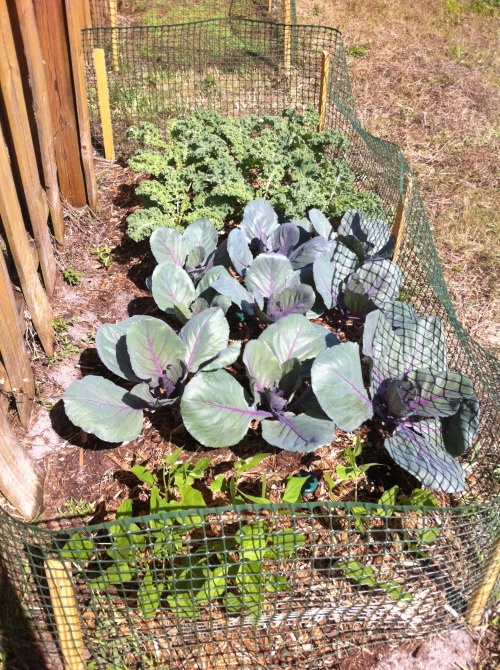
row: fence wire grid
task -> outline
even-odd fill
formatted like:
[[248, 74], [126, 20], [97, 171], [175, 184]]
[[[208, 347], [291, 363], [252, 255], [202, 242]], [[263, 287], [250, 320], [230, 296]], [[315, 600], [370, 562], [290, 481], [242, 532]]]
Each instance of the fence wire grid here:
[[[115, 144], [122, 157], [134, 151], [125, 129], [141, 120], [164, 128], [167, 121], [204, 106], [234, 118], [245, 114], [278, 114], [287, 106], [304, 112], [308, 105], [319, 106], [322, 53], [331, 56], [325, 126], [345, 132], [352, 145], [348, 158], [360, 189], [373, 189], [382, 199], [388, 221], [393, 221], [407, 180], [414, 185], [406, 194], [406, 227], [399, 261], [405, 277], [405, 296], [420, 312], [437, 316], [445, 322], [450, 368], [470, 376], [482, 404], [481, 428], [475, 445], [461, 460], [467, 472], [467, 491], [451, 496], [448, 507], [367, 505], [361, 524], [351, 502], [255, 505], [170, 512], [83, 527], [77, 540], [65, 531], [51, 531], [18, 521], [0, 509], [0, 577], [2, 581], [0, 619], [6, 667], [61, 668], [72, 658], [76, 668], [173, 668], [269, 668], [332, 668], [344, 654], [361, 645], [423, 637], [431, 633], [466, 626], [465, 609], [491, 566], [491, 548], [500, 542], [500, 461], [499, 454], [500, 364], [470, 338], [457, 321], [443, 277], [420, 195], [408, 165], [397, 146], [370, 135], [358, 124], [340, 32], [335, 29], [259, 20], [262, 1], [225, 3], [227, 16], [174, 25], [125, 25], [84, 30], [89, 102], [96, 147], [102, 142], [96, 98], [93, 48], [105, 49]], [[233, 18], [232, 10], [244, 12], [256, 7], [257, 18]]]

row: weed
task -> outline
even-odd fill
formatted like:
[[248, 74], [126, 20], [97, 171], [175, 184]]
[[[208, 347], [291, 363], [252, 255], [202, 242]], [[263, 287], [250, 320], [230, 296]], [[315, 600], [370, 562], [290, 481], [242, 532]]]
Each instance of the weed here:
[[319, 16], [321, 15], [323, 10], [320, 4], [319, 3], [315, 3], [313, 7], [313, 15], [315, 16]]
[[68, 501], [64, 502], [57, 511], [60, 518], [81, 517], [86, 517], [92, 515], [94, 511], [94, 504], [83, 500], [84, 499], [74, 499], [72, 496]]
[[357, 501], [357, 494], [358, 482], [361, 476], [371, 467], [378, 464], [372, 463], [358, 465], [357, 460], [361, 455], [364, 447], [369, 446], [368, 443], [362, 441], [358, 433], [354, 438], [352, 447], [348, 447], [338, 456], [347, 460], [347, 465], [338, 464], [336, 467], [337, 482], [335, 482], [329, 474], [325, 472], [325, 479], [329, 488], [331, 499], [335, 500], [334, 490], [338, 483], [353, 481], [355, 486], [355, 491], [354, 500]]
[[110, 266], [112, 259], [112, 251], [108, 244], [104, 244], [103, 246], [94, 248], [91, 249], [91, 252], [95, 254], [102, 265], [106, 268]]
[[51, 325], [57, 335], [58, 334], [68, 331], [70, 326], [76, 322], [76, 316], [72, 316], [68, 323], [63, 317], [59, 317], [56, 319], [51, 321]]
[[70, 267], [64, 271], [63, 276], [65, 281], [70, 285], [76, 286], [80, 283], [83, 273], [76, 271], [74, 268]]
[[465, 49], [459, 45], [456, 45], [450, 49], [450, 55], [458, 61], [456, 62], [462, 63], [465, 59], [468, 53], [466, 49]]
[[358, 58], [363, 57], [366, 55], [366, 49], [363, 47], [356, 45], [352, 45], [345, 50], [348, 55]]

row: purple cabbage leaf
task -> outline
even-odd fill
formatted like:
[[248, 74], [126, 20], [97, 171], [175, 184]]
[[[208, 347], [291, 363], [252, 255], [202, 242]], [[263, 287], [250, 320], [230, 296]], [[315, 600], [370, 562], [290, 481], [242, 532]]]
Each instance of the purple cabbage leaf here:
[[104, 440], [113, 442], [130, 441], [140, 435], [144, 409], [154, 410], [177, 402], [181, 396], [190, 375], [201, 369], [214, 370], [233, 363], [240, 353], [240, 344], [229, 346], [229, 326], [220, 307], [212, 307], [196, 315], [176, 334], [170, 326], [162, 321], [151, 317], [134, 317], [116, 325], [106, 324], [99, 329], [96, 338], [99, 353], [103, 362], [109, 369], [128, 381], [137, 382], [131, 390], [127, 390], [102, 377], [90, 375], [74, 382], [65, 392], [63, 398], [66, 414], [74, 424]]

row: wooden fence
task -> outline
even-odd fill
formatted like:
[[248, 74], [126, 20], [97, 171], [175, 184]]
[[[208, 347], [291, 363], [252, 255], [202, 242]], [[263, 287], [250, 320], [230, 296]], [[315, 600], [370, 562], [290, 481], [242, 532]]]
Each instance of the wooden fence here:
[[63, 197], [75, 207], [87, 206], [96, 209], [97, 191], [94, 173], [81, 44], [81, 29], [90, 26], [90, 10], [88, 0], [0, 0], [0, 234], [2, 245], [0, 256], [0, 491], [28, 518], [34, 517], [41, 507], [43, 473], [31, 460], [16, 436], [6, 414], [15, 406], [22, 427], [27, 428], [35, 394], [35, 383], [29, 354], [24, 341], [25, 315], [29, 315], [44, 351], [51, 356], [54, 346], [53, 315], [49, 299], [53, 294], [57, 276], [55, 254], [64, 243]]

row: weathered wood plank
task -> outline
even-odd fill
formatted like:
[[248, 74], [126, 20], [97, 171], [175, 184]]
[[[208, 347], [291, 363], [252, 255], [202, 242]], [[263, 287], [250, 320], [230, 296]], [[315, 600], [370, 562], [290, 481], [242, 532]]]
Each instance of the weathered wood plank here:
[[323, 51], [321, 61], [320, 87], [319, 112], [319, 117], [318, 131], [320, 132], [324, 130], [326, 111], [326, 105], [328, 97], [328, 90], [330, 66], [330, 57], [327, 51]]
[[[21, 423], [25, 429], [28, 425], [35, 391], [35, 385], [33, 373], [24, 340], [19, 308], [12, 287], [3, 254], [0, 253], [0, 351], [6, 376], [5, 382], [0, 385], [0, 389], [11, 391], [14, 396]], [[0, 379], [4, 376], [0, 374]]]
[[0, 125], [0, 199], [0, 213], [8, 247], [14, 261], [28, 309], [44, 349], [49, 356], [53, 354], [54, 335], [51, 323], [54, 317], [48, 298], [42, 286], [28, 241], [20, 205], [17, 199], [16, 189], [3, 132]]
[[86, 0], [65, 0], [66, 15], [73, 80], [79, 131], [80, 150], [87, 195], [87, 203], [92, 211], [97, 212], [97, 201], [98, 195], [93, 158], [90, 120], [87, 99], [87, 93], [85, 77], [85, 62], [82, 39], [82, 29], [89, 27], [87, 23], [89, 13], [86, 8]]
[[60, 561], [56, 559], [47, 559], [45, 563], [45, 569], [58, 636], [58, 640], [64, 661], [65, 670], [85, 670], [87, 666], [85, 660], [85, 650], [82, 632], [82, 622], [78, 608], [74, 585], [71, 578], [72, 572], [71, 563]]
[[21, 179], [26, 204], [32, 226], [45, 285], [48, 295], [53, 294], [57, 274], [53, 250], [45, 212], [46, 195], [40, 183], [37, 161], [25, 97], [20, 67], [18, 61], [9, 12], [6, 0], [0, 0], [0, 65], [0, 86], [15, 153], [15, 158]]
[[49, 102], [49, 96], [37, 24], [32, 0], [15, 0], [18, 20], [23, 41], [29, 73], [33, 99], [34, 113], [37, 126], [45, 189], [55, 238], [59, 246], [62, 246], [64, 237], [64, 218], [59, 189], [56, 157], [54, 143], [54, 133]]
[[41, 466], [32, 459], [25, 448], [17, 438], [4, 412], [0, 410], [0, 490], [9, 501], [27, 520], [31, 520], [41, 513], [43, 506], [43, 486], [45, 474]]
[[102, 126], [104, 150], [106, 159], [112, 162], [115, 160], [115, 156], [112, 127], [108, 85], [105, 61], [105, 54], [104, 49], [94, 49], [93, 52], [97, 86], [98, 100]]
[[84, 172], [80, 155], [80, 143], [77, 113], [72, 79], [70, 51], [65, 19], [64, 0], [36, 0], [34, 7], [46, 75], [49, 102], [54, 130], [54, 141], [61, 192], [74, 207], [81, 207], [87, 204], [87, 197]]

